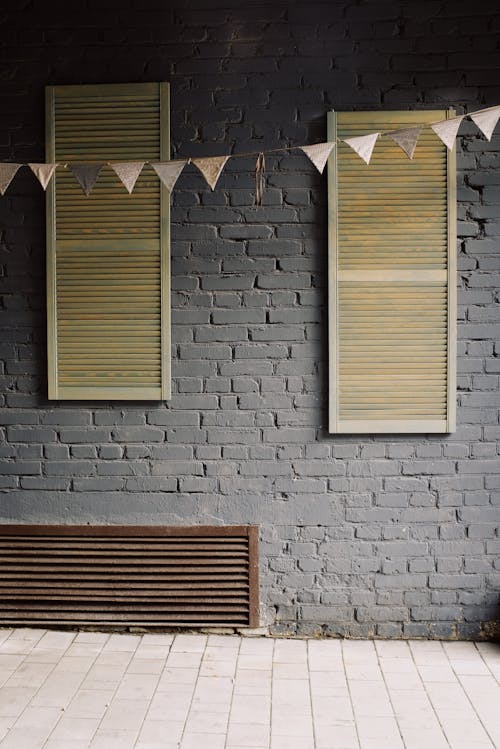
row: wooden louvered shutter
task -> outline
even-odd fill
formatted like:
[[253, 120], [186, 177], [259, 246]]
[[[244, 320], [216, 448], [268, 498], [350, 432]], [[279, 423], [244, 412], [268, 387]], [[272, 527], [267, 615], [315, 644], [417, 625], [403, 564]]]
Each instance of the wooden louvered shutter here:
[[[345, 143], [339, 143], [329, 162], [329, 257], [330, 433], [384, 433], [449, 432], [455, 429], [456, 287], [456, 179], [455, 150], [450, 152], [429, 127], [421, 131], [413, 161], [388, 137], [378, 138], [369, 166]], [[398, 112], [345, 112], [328, 114], [329, 141], [434, 122], [453, 115], [445, 111]]]
[[[103, 168], [90, 197], [86, 197], [70, 170], [59, 167], [47, 191], [48, 361], [49, 399], [166, 399], [170, 397], [169, 196], [150, 166], [146, 164], [130, 196], [110, 166]], [[163, 83], [66, 86], [48, 87], [46, 97], [46, 160], [50, 162], [145, 161], [169, 159], [169, 119], [168, 84]]]

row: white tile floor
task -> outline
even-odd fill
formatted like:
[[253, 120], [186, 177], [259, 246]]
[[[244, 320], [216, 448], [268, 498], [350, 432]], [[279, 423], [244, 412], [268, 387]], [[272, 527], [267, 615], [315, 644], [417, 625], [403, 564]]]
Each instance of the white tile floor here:
[[130, 635], [58, 632], [26, 629], [0, 630], [0, 749], [220, 749], [500, 749], [500, 645], [414, 641], [310, 641], [194, 635]]

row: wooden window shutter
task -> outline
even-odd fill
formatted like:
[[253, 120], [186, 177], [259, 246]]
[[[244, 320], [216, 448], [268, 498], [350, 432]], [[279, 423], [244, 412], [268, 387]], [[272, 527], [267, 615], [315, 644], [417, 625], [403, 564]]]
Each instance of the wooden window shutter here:
[[[168, 399], [170, 393], [169, 195], [150, 166], [146, 164], [130, 196], [110, 166], [104, 167], [90, 196], [86, 197], [70, 169], [59, 168], [47, 191], [48, 388], [50, 399]], [[169, 158], [169, 93], [167, 83], [140, 83], [135, 84], [63, 86], [48, 87], [46, 91], [46, 159], [49, 163], [165, 160]]]
[[[329, 162], [329, 425], [331, 433], [385, 433], [452, 432], [455, 428], [456, 328], [456, 150], [450, 152], [430, 128], [421, 130], [413, 161], [388, 137], [378, 138], [369, 166], [345, 143], [339, 143]], [[354, 112], [328, 113], [329, 141], [438, 121], [454, 115], [450, 111]]]

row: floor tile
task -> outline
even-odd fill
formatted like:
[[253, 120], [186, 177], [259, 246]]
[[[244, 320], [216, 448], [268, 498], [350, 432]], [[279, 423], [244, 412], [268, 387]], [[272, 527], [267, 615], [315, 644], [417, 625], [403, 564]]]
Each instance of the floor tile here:
[[69, 647], [76, 637], [76, 633], [72, 632], [47, 631], [38, 642], [38, 646], [45, 649], [52, 649], [65, 650]]
[[106, 712], [102, 720], [99, 730], [107, 731], [124, 730], [128, 731], [139, 730], [149, 707], [149, 700], [113, 700]]
[[36, 689], [28, 687], [9, 687], [5, 686], [0, 689], [0, 717], [18, 717], [27, 706], [36, 693]]
[[201, 733], [185, 733], [180, 745], [180, 749], [206, 749], [224, 749], [226, 741], [226, 734], [213, 734], [209, 735]]
[[65, 711], [65, 715], [72, 716], [76, 718], [93, 718], [102, 717], [112, 701], [114, 694], [114, 690], [90, 690], [80, 689], [76, 694], [71, 702]]
[[140, 730], [138, 741], [140, 743], [163, 743], [170, 744], [177, 746], [181, 739], [184, 728], [184, 721], [151, 721], [146, 719]]
[[171, 653], [203, 653], [207, 643], [207, 636], [201, 635], [192, 635], [188, 634], [184, 635], [176, 635], [171, 645]]
[[11, 687], [24, 687], [39, 688], [47, 678], [55, 666], [52, 664], [28, 663], [25, 662], [19, 665], [8, 681], [6, 686]]
[[316, 749], [358, 749], [359, 745], [356, 728], [354, 724], [341, 724], [343, 723], [329, 726], [316, 726], [315, 735]]
[[203, 711], [194, 709], [190, 711], [186, 723], [186, 732], [201, 732], [210, 734], [215, 733], [226, 733], [229, 715], [229, 705], [226, 711], [222, 712]]
[[270, 731], [268, 726], [251, 723], [231, 723], [230, 721], [227, 736], [228, 744], [235, 744], [242, 747], [252, 747], [264, 744], [269, 741]]
[[130, 662], [127, 668], [127, 674], [147, 674], [159, 676], [163, 671], [166, 661], [162, 659], [146, 659], [134, 657]]
[[80, 740], [84, 740], [90, 742], [96, 731], [99, 725], [100, 718], [81, 718], [73, 716], [64, 716], [59, 722], [51, 735], [51, 738], [63, 741]]
[[112, 634], [105, 644], [103, 650], [105, 651], [117, 651], [134, 652], [137, 648], [140, 642], [140, 637], [133, 635]]
[[89, 742], [85, 740], [73, 740], [69, 741], [65, 739], [63, 740], [49, 738], [49, 740], [43, 745], [43, 749], [88, 749], [89, 745]]
[[122, 679], [115, 695], [116, 699], [131, 700], [129, 699], [150, 700], [153, 696], [159, 679], [157, 675], [143, 674], [134, 674], [126, 673]]
[[131, 730], [115, 729], [117, 730], [99, 730], [89, 746], [89, 749], [134, 749], [137, 737], [137, 731]]

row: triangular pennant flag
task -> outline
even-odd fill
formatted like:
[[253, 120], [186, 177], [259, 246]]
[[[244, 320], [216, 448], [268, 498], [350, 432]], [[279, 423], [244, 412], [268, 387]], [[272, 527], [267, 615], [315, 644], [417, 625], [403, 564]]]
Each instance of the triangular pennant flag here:
[[87, 197], [89, 196], [96, 182], [100, 172], [104, 165], [104, 163], [70, 163], [69, 166], [74, 175]]
[[109, 166], [113, 169], [129, 193], [132, 193], [137, 180], [145, 163], [144, 161], [130, 161], [128, 162], [110, 162]]
[[214, 190], [220, 175], [226, 163], [230, 156], [222, 156], [218, 157], [215, 157], [192, 159], [191, 160], [203, 175], [208, 185]]
[[170, 193], [171, 193], [175, 184], [187, 161], [188, 160], [174, 160], [176, 161], [156, 162], [150, 162], [153, 168], [162, 182]]
[[350, 146], [363, 160], [367, 164], [369, 164], [374, 147], [380, 133], [373, 133], [365, 136], [354, 137], [348, 139], [344, 139], [344, 142]]
[[421, 125], [416, 127], [401, 129], [386, 134], [407, 154], [410, 159], [413, 159], [414, 152], [417, 144], [418, 138], [422, 129]]
[[323, 143], [301, 147], [301, 149], [316, 167], [321, 174], [323, 173], [325, 166], [332, 151], [336, 144], [335, 142], [325, 142]]
[[43, 189], [46, 190], [51, 178], [59, 164], [57, 163], [29, 163], [28, 165], [39, 181]]
[[432, 129], [447, 147], [451, 151], [454, 146], [457, 133], [461, 123], [464, 118], [464, 114], [460, 116], [430, 124]]
[[3, 196], [5, 193], [11, 182], [18, 170], [22, 165], [13, 163], [0, 163], [0, 194]]
[[486, 110], [471, 114], [470, 117], [481, 131], [487, 140], [490, 141], [494, 130], [500, 117], [500, 105]]

